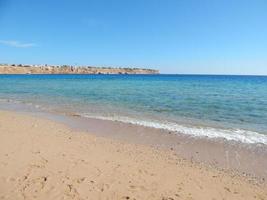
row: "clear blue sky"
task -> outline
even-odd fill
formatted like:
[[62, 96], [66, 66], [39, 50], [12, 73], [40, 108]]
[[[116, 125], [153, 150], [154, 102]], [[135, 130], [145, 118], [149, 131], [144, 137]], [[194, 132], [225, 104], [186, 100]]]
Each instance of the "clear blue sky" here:
[[146, 67], [159, 69], [163, 73], [245, 74], [267, 74], [267, 0], [138, 0], [0, 0], [0, 62], [11, 63], [50, 64], [69, 64], [107, 66]]

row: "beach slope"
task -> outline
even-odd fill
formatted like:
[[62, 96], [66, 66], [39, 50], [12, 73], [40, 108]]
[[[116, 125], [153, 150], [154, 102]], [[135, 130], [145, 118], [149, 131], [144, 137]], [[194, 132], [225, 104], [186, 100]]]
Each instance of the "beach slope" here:
[[163, 200], [182, 199], [214, 200], [223, 199], [267, 199], [267, 185], [258, 185], [249, 181], [246, 177], [242, 177], [197, 164], [181, 159], [171, 151], [156, 150], [150, 147], [123, 143], [118, 141], [102, 138], [86, 133], [76, 132], [61, 124], [44, 119], [12, 112], [0, 111], [0, 199], [41, 199], [45, 200], [52, 199], [155, 199]]

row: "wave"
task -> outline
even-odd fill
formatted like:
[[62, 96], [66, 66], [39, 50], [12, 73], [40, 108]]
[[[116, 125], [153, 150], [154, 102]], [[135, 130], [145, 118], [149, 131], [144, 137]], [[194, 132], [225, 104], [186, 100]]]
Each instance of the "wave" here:
[[[106, 116], [95, 114], [88, 113], [80, 114], [81, 117], [84, 117], [105, 120], [114, 121], [153, 128], [161, 129], [177, 133], [178, 134], [182, 134], [191, 136], [196, 137], [220, 138], [232, 141], [240, 142], [250, 144], [263, 144], [267, 145], [267, 135], [262, 134], [257, 132], [241, 129], [227, 129], [210, 127], [194, 126], [183, 125], [176, 123], [164, 121], [149, 120], [137, 119], [133, 117], [129, 117], [116, 115], [110, 116]], [[0, 103], [6, 103], [8, 102], [18, 104], [22, 104], [35, 107], [37, 109], [45, 111], [50, 111], [47, 106], [44, 107], [40, 105], [28, 102], [24, 102], [19, 100], [9, 99], [0, 98]]]
[[21, 100], [10, 99], [0, 98], [0, 103], [7, 103], [18, 104], [22, 105], [31, 106], [37, 108], [41, 108], [42, 106], [38, 104], [30, 102], [28, 102]]
[[208, 127], [191, 127], [174, 123], [168, 122], [151, 121], [145, 120], [141, 120], [133, 118], [120, 116], [106, 116], [94, 115], [86, 113], [87, 114], [81, 114], [82, 117], [92, 118], [96, 119], [114, 121], [125, 123], [158, 129], [162, 129], [174, 132], [191, 136], [199, 137], [216, 138], [220, 138], [233, 141], [251, 144], [263, 144], [267, 145], [267, 135], [261, 134], [257, 132], [247, 130], [239, 129], [227, 129]]

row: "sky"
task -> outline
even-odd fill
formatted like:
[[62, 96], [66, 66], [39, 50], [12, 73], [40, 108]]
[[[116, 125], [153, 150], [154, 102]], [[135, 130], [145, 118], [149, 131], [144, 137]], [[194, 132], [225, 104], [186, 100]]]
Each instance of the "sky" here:
[[123, 0], [8, 0], [0, 0], [0, 63], [47, 64], [58, 64], [124, 67], [134, 67], [159, 69], [161, 73], [196, 74], [248, 74], [267, 75], [267, 0]]

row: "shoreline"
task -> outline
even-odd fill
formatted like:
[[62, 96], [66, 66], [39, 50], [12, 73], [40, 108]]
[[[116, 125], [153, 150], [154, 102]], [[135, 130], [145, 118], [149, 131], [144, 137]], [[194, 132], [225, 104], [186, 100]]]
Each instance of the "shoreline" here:
[[39, 118], [51, 120], [55, 122], [63, 124], [68, 127], [73, 131], [84, 132], [95, 135], [97, 137], [102, 137], [136, 145], [143, 145], [162, 150], [170, 150], [178, 155], [182, 158], [211, 167], [227, 171], [230, 173], [238, 174], [249, 177], [257, 182], [266, 182], [267, 178], [267, 150], [266, 145], [261, 145], [249, 144], [221, 139], [214, 139], [202, 137], [193, 137], [191, 136], [154, 128], [101, 119], [87, 118], [71, 113], [48, 112], [47, 110], [41, 110], [38, 108], [21, 104], [7, 103], [0, 105], [0, 110], [13, 111]]
[[247, 177], [209, 167], [183, 159], [171, 150], [152, 148], [146, 145], [125, 143], [126, 142], [93, 135], [86, 132], [76, 131], [59, 122], [32, 115], [8, 111], [0, 111], [1, 163], [0, 178], [1, 199], [23, 199], [27, 198], [48, 199], [58, 199], [63, 197], [67, 199], [83, 199], [87, 198], [102, 199], [180, 199], [193, 198], [202, 199], [263, 199], [267, 197], [267, 186], [263, 183], [256, 183]]

